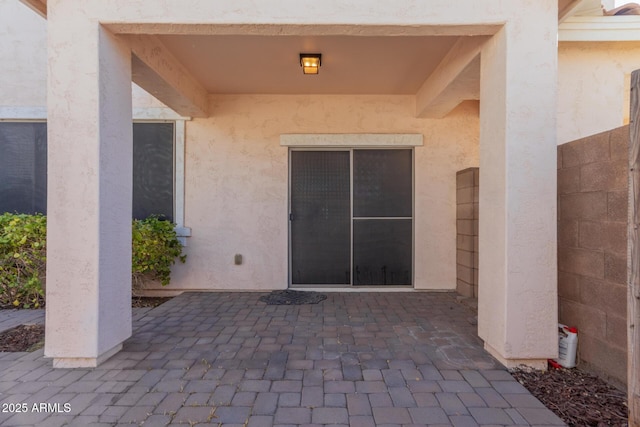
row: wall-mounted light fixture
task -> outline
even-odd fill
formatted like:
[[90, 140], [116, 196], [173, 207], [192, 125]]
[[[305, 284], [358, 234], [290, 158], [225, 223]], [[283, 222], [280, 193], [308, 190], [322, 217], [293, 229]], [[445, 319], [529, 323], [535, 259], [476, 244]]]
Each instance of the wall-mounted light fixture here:
[[321, 65], [321, 54], [313, 53], [300, 53], [300, 64], [303, 69], [303, 74], [319, 74], [319, 69]]

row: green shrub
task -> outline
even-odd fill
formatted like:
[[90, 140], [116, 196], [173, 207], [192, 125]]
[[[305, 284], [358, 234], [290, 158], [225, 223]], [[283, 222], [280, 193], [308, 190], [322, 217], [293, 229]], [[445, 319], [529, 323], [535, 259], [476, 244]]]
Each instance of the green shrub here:
[[0, 306], [5, 307], [37, 308], [44, 305], [44, 287], [46, 267], [46, 217], [41, 215], [4, 214], [0, 216]]
[[170, 222], [152, 216], [144, 220], [134, 220], [132, 232], [132, 280], [134, 293], [138, 292], [147, 281], [158, 281], [164, 286], [168, 285], [170, 281], [171, 266], [175, 263], [176, 258], [184, 263], [187, 255], [182, 255], [182, 245], [178, 240], [175, 232], [174, 225]]
[[[46, 246], [46, 217], [42, 215], [4, 214], [0, 215], [0, 308], [34, 308], [43, 307], [45, 302]], [[150, 217], [144, 220], [134, 220], [132, 228], [132, 276], [133, 292], [136, 293], [146, 282], [158, 282], [166, 286], [170, 281], [170, 269], [177, 259], [184, 263], [186, 256], [182, 254], [182, 246], [176, 236], [173, 224], [155, 217]]]

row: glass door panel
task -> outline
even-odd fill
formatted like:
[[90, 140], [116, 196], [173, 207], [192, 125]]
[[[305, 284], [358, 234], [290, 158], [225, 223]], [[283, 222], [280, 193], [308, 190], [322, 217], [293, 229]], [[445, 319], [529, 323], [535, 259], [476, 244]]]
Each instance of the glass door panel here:
[[291, 151], [290, 167], [290, 279], [292, 285], [356, 285], [375, 286], [412, 284], [413, 217], [413, 152], [408, 149], [355, 149], [348, 151]]
[[350, 266], [351, 260], [350, 245], [351, 238], [350, 175], [350, 151], [291, 151], [291, 158], [290, 222], [291, 238], [291, 284], [327, 285], [350, 284], [351, 270]]
[[354, 188], [353, 213], [354, 217], [412, 217], [412, 151], [405, 149], [379, 149], [377, 150], [353, 150], [353, 183]]
[[386, 149], [366, 150], [353, 150], [353, 284], [374, 286], [379, 285], [412, 285], [413, 192], [412, 151], [405, 149]]
[[412, 281], [412, 219], [354, 219], [353, 243], [354, 247], [354, 270], [353, 285], [411, 285]]

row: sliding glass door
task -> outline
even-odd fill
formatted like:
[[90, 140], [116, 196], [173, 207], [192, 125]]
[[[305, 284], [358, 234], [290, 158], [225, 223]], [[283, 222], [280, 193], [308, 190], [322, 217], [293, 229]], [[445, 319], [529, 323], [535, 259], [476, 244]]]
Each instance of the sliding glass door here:
[[413, 211], [413, 192], [412, 149], [354, 149], [352, 150], [316, 151], [291, 150], [290, 161], [290, 280], [292, 285], [412, 285]]

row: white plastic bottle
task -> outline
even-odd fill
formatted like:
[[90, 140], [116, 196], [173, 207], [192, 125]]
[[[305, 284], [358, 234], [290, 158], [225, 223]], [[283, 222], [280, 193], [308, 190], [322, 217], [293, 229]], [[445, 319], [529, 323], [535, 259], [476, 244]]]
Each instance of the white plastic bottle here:
[[578, 338], [578, 332], [577, 328], [559, 324], [559, 353], [557, 361], [562, 366], [566, 368], [572, 368], [576, 366], [576, 361]]

